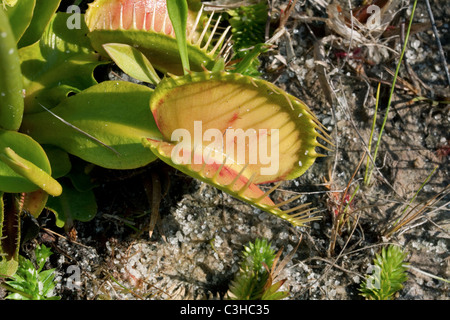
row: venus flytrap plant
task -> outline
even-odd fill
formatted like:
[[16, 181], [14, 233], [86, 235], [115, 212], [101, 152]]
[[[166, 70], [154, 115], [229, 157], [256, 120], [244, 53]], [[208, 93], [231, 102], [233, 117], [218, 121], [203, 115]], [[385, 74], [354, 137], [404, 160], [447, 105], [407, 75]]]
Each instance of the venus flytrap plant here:
[[20, 235], [20, 215], [16, 213], [20, 210], [18, 207], [19, 205], [14, 194], [0, 192], [0, 239], [1, 243], [0, 250], [0, 274], [5, 275], [11, 275], [15, 273], [18, 267]]
[[[95, 199], [90, 189], [77, 188], [75, 168], [68, 159], [68, 153], [90, 165], [113, 169], [132, 169], [142, 167], [159, 158], [179, 170], [214, 186], [246, 202], [299, 226], [317, 218], [305, 204], [282, 210], [298, 197], [275, 204], [269, 196], [284, 180], [296, 178], [305, 172], [321, 154], [315, 151], [316, 147], [326, 148], [318, 142], [319, 138], [327, 142], [329, 137], [311, 111], [299, 100], [267, 82], [237, 73], [252, 60], [245, 58], [233, 73], [224, 71], [225, 63], [218, 53], [230, 27], [216, 38], [220, 18], [212, 25], [212, 15], [205, 18], [198, 1], [189, 2], [189, 6], [173, 6], [174, 2], [166, 8], [164, 1], [98, 0], [92, 3], [86, 15], [86, 25], [79, 30], [69, 30], [64, 23], [68, 15], [55, 12], [53, 0], [45, 5], [37, 0], [34, 13], [45, 11], [41, 19], [34, 16], [28, 19], [28, 27], [14, 25], [14, 31], [3, 29], [2, 53], [15, 57], [15, 69], [0, 86], [0, 92], [11, 85], [8, 81], [24, 82], [25, 100], [19, 90], [8, 91], [6, 100], [18, 100], [17, 107], [9, 108], [9, 104], [0, 105], [0, 114], [6, 115], [0, 121], [0, 191], [2, 195], [1, 222], [3, 226], [0, 273], [12, 275], [17, 267], [17, 253], [20, 233], [16, 227], [24, 209], [37, 217], [45, 206], [56, 214], [58, 226], [70, 227], [73, 220], [89, 220], [96, 212]], [[101, 54], [108, 55], [126, 72], [140, 80], [155, 84], [157, 89], [122, 81], [106, 81], [98, 84], [91, 73], [101, 63], [91, 45]], [[39, 27], [40, 40], [35, 43], [33, 34], [24, 41], [13, 38], [13, 33], [25, 36], [36, 21], [41, 21]], [[212, 132], [215, 144], [206, 145], [194, 136]], [[175, 144], [172, 135], [180, 130], [184, 133], [182, 146]], [[174, 150], [191, 160], [195, 163], [184, 163], [177, 160]], [[277, 181], [275, 186], [264, 192], [257, 185]], [[254, 143], [262, 148], [256, 161], [252, 161]], [[155, 69], [164, 73], [170, 71], [179, 75], [166, 76], [161, 80]], [[10, 24], [3, 14], [0, 27], [5, 29]], [[249, 56], [255, 58], [263, 48], [257, 48]], [[228, 136], [232, 130], [238, 130], [238, 136]], [[15, 44], [28, 43], [17, 51]], [[25, 12], [23, 6], [11, 13]], [[21, 68], [17, 69], [17, 56], [20, 57]], [[204, 126], [199, 130], [194, 127], [199, 122]], [[84, 33], [88, 33], [90, 41], [84, 40]], [[73, 186], [69, 184], [65, 177], [71, 178]], [[229, 145], [232, 149], [220, 149]]]
[[[164, 73], [168, 72], [174, 74], [184, 74], [186, 68], [193, 71], [202, 71], [202, 65], [208, 68], [212, 68], [229, 29], [224, 32], [217, 41], [213, 41], [220, 19], [212, 26], [212, 14], [207, 21], [203, 13], [203, 8], [199, 1], [189, 1], [188, 12], [184, 5], [185, 1], [180, 2], [174, 1], [171, 12], [173, 18], [183, 18], [173, 24], [170, 19], [165, 0], [115, 0], [111, 1], [105, 0], [97, 0], [90, 4], [85, 16], [86, 23], [90, 31], [88, 35], [94, 48], [105, 57], [109, 57], [102, 46], [109, 43], [119, 43], [131, 45], [143, 53], [151, 62], [154, 68]], [[180, 32], [183, 28], [186, 24], [186, 42], [181, 37], [175, 38], [175, 32]], [[180, 53], [184, 54], [182, 60]]]
[[[210, 73], [205, 66], [203, 72], [195, 72], [185, 69], [187, 73], [183, 76], [171, 75], [160, 81], [153, 68], [154, 55], [148, 59], [141, 51], [142, 47], [134, 48], [129, 45], [116, 43], [107, 43], [102, 46], [122, 70], [138, 79], [156, 84], [156, 88], [150, 98], [150, 107], [160, 134], [159, 136], [151, 135], [142, 141], [155, 155], [168, 164], [189, 175], [212, 185], [228, 193], [237, 198], [300, 226], [311, 220], [316, 219], [304, 204], [284, 211], [280, 208], [296, 200], [295, 198], [275, 204], [269, 197], [279, 184], [264, 193], [257, 184], [293, 179], [304, 173], [320, 155], [315, 151], [315, 147], [325, 147], [317, 142], [317, 137], [329, 142], [327, 134], [313, 114], [301, 101], [278, 88], [270, 83], [237, 73], [225, 72], [220, 68]], [[182, 13], [177, 12], [169, 15], [176, 34], [184, 35], [186, 31]], [[115, 12], [111, 7], [117, 5], [111, 3], [106, 9], [101, 6], [102, 2], [98, 2], [91, 7], [90, 19], [100, 12]], [[209, 134], [215, 129], [214, 144], [206, 145], [202, 139], [192, 138], [196, 133], [202, 138], [205, 133]], [[250, 155], [254, 157], [255, 145], [265, 148], [266, 154], [251, 163]], [[192, 61], [190, 49], [180, 52], [178, 58], [187, 67], [186, 61]], [[178, 47], [185, 47], [189, 37], [185, 40], [182, 36], [177, 39]], [[183, 139], [183, 146], [175, 142], [172, 138], [174, 134]], [[103, 21], [108, 21], [111, 26], [118, 22], [112, 18], [106, 18], [102, 13]], [[243, 140], [254, 140], [238, 146], [232, 139]], [[182, 152], [182, 159], [194, 161], [177, 161], [173, 155]], [[227, 138], [231, 129], [238, 130], [238, 136]], [[138, 2], [132, 2], [134, 10], [139, 7]], [[129, 34], [130, 30], [121, 30], [123, 36]], [[259, 131], [259, 135], [253, 136], [252, 131]], [[122, 15], [120, 25], [126, 24]], [[126, 11], [123, 4], [121, 10], [123, 15]], [[135, 15], [133, 24], [139, 24]], [[260, 47], [252, 57], [259, 55]], [[237, 154], [242, 152], [246, 155], [242, 158]], [[226, 150], [222, 150], [225, 145], [230, 147]], [[196, 124], [200, 124], [201, 128], [195, 128]]]
[[26, 31], [30, 24], [33, 14], [36, 3], [36, 0], [24, 0], [16, 2], [12, 7], [4, 7], [6, 15], [8, 16], [10, 23], [16, 42], [19, 42], [21, 38]]
[[[22, 213], [28, 212], [37, 218], [46, 205], [49, 197], [58, 197], [63, 191], [61, 185], [54, 179], [68, 173], [67, 164], [67, 153], [53, 148], [51, 164], [43, 147], [30, 136], [20, 131], [24, 113], [31, 110], [25, 99], [33, 94], [33, 87], [37, 82], [44, 89], [49, 89], [48, 82], [53, 65], [44, 63], [38, 64], [39, 56], [28, 53], [45, 52], [44, 59], [55, 61], [55, 49], [63, 49], [65, 54], [75, 46], [62, 46], [63, 39], [55, 37], [53, 20], [56, 9], [60, 1], [22, 0], [13, 7], [6, 10], [0, 8], [0, 162], [0, 228], [1, 232], [0, 261], [0, 274], [11, 275], [15, 273], [19, 264], [20, 224]], [[41, 96], [52, 97], [55, 102], [64, 99], [68, 91], [59, 95], [50, 90]], [[38, 41], [42, 34], [44, 39], [33, 45], [17, 49], [27, 43]], [[42, 77], [30, 81], [30, 75]], [[53, 167], [57, 168], [54, 177], [52, 171]], [[53, 23], [46, 27], [49, 21]], [[71, 64], [66, 59], [67, 65]]]
[[[152, 93], [151, 89], [145, 86], [121, 81], [105, 81], [66, 99], [51, 110], [53, 114], [45, 112], [26, 114], [23, 121], [22, 130], [36, 139], [39, 143], [54, 145], [84, 160], [99, 166], [112, 169], [132, 169], [144, 166], [156, 159], [152, 152], [142, 147], [141, 142], [142, 138], [148, 136], [156, 137], [160, 136], [154, 121], [148, 109], [148, 102]], [[82, 131], [79, 131], [55, 118], [54, 114]], [[89, 133], [94, 139], [87, 136], [82, 132]]]
[[59, 196], [62, 192], [62, 187], [56, 180], [51, 177], [51, 175], [35, 165], [32, 162], [25, 159], [20, 156], [10, 148], [8, 147], [4, 149], [3, 153], [0, 153], [0, 159], [6, 164], [15, 172], [24, 177], [28, 179], [30, 182], [39, 187], [44, 191], [51, 195], [55, 196]]
[[58, 12], [52, 16], [39, 41], [29, 46], [19, 49], [25, 93], [25, 114], [44, 112], [42, 105], [49, 109], [57, 105], [69, 95], [78, 93], [96, 84], [93, 74], [94, 69], [105, 62], [99, 61], [99, 56], [92, 48], [89, 41], [85, 35], [88, 31], [87, 26], [81, 23], [81, 29], [68, 29], [66, 25], [69, 14]]
[[[29, 9], [22, 5], [27, 1], [22, 1], [15, 7], [11, 8], [8, 15], [4, 9], [0, 7], [0, 196], [0, 227], [1, 231], [0, 262], [0, 273], [7, 275], [14, 274], [18, 266], [18, 256], [20, 240], [20, 221], [22, 212], [29, 209], [33, 214], [38, 215], [45, 205], [49, 194], [56, 196], [62, 193], [61, 187], [57, 181], [51, 177], [51, 166], [44, 150], [34, 139], [18, 131], [22, 123], [24, 110], [23, 83], [17, 44], [20, 40], [22, 32], [17, 32], [21, 28], [26, 27], [27, 23], [20, 26], [16, 23], [10, 23], [16, 14]], [[31, 23], [31, 18], [25, 14], [22, 19]]]
[[205, 71], [201, 73], [192, 73], [185, 76], [174, 76], [163, 79], [152, 94], [150, 105], [155, 121], [162, 135], [162, 139], [149, 138], [143, 141], [161, 160], [187, 174], [212, 185], [228, 193], [237, 198], [299, 226], [318, 217], [312, 217], [305, 204], [285, 210], [280, 209], [297, 199], [295, 198], [275, 204], [269, 197], [279, 184], [264, 193], [257, 184], [293, 179], [303, 174], [321, 154], [315, 152], [315, 147], [324, 147], [316, 140], [320, 138], [328, 141], [319, 131], [325, 132], [311, 111], [299, 100], [289, 95], [268, 82], [233, 73]]
[[[31, 0], [35, 2], [32, 18], [26, 30], [18, 42], [18, 47], [20, 48], [28, 46], [33, 44], [39, 41], [48, 25], [53, 17], [61, 2], [61, 0]], [[20, 0], [20, 2], [25, 1], [31, 1], [29, 0]]]

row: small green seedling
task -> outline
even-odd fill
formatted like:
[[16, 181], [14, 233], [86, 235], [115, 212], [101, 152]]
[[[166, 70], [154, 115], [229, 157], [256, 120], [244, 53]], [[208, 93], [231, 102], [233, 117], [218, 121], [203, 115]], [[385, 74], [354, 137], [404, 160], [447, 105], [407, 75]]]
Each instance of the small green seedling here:
[[373, 274], [366, 277], [366, 280], [361, 284], [360, 291], [362, 296], [370, 300], [389, 300], [393, 299], [396, 293], [403, 288], [403, 284], [408, 278], [406, 271], [407, 269], [405, 261], [407, 255], [398, 247], [391, 244], [388, 248], [383, 248], [380, 254], [377, 254], [374, 260], [374, 267]]
[[248, 246], [244, 246], [242, 253], [242, 260], [240, 264], [240, 269], [234, 280], [231, 282], [228, 294], [229, 298], [235, 300], [279, 300], [287, 297], [289, 293], [279, 290], [285, 281], [283, 280], [273, 283], [274, 278], [273, 271], [276, 264], [281, 253], [281, 249], [276, 255], [271, 245], [266, 239], [257, 239], [253, 242], [249, 242]]
[[7, 280], [2, 286], [12, 293], [7, 296], [6, 299], [17, 300], [59, 300], [60, 296], [55, 296], [53, 291], [55, 287], [54, 275], [55, 269], [43, 270], [44, 267], [47, 260], [52, 254], [51, 250], [44, 245], [40, 246], [38, 245], [35, 250], [36, 262], [36, 267], [32, 261], [21, 256], [19, 258], [19, 267], [14, 276], [14, 280]]

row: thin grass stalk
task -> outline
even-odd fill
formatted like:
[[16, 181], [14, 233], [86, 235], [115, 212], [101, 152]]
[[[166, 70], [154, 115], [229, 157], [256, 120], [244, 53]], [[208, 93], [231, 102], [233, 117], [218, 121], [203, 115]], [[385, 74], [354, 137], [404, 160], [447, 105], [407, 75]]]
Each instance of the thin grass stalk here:
[[[393, 227], [394, 228], [390, 229], [394, 231], [399, 229], [396, 227], [399, 222], [400, 221], [405, 219], [407, 215], [414, 210], [414, 208], [409, 211], [409, 213], [405, 215], [406, 210], [410, 207], [411, 203], [414, 201], [418, 194], [421, 190], [427, 183], [436, 170], [438, 166], [435, 166], [435, 167], [431, 173], [429, 174], [425, 180], [421, 185], [402, 212], [399, 218], [393, 223]], [[416, 205], [415, 209], [417, 207]], [[423, 210], [425, 208], [424, 206]]]
[[414, 207], [410, 209], [407, 213], [402, 215], [385, 234], [385, 237], [389, 237], [406, 225], [415, 219], [422, 213], [424, 213], [427, 208], [431, 206], [433, 202], [436, 203], [446, 195], [448, 187], [446, 189], [436, 195], [425, 203], [420, 209], [416, 210], [421, 204], [421, 202]]
[[[431, 177], [434, 173], [438, 167], [437, 165], [436, 165], [433, 170], [427, 177], [423, 183], [421, 185], [409, 202], [407, 206], [403, 210], [401, 215], [403, 216], [406, 211], [410, 206], [413, 201], [414, 201], [418, 194], [426, 184], [427, 184]], [[393, 224], [395, 225], [397, 224], [400, 219], [400, 218]]]
[[450, 283], [450, 280], [448, 279], [443, 278], [432, 274], [424, 271], [413, 266], [409, 265], [404, 265], [404, 267], [408, 268], [424, 275], [434, 279], [448, 283]]
[[[390, 93], [386, 110], [383, 122], [380, 131], [378, 139], [374, 153], [373, 159], [375, 162], [377, 155], [378, 151], [385, 125], [386, 125], [389, 112], [392, 101], [393, 94], [395, 89], [395, 86], [401, 65], [406, 49], [410, 33], [415, 11], [417, 4], [418, 0], [415, 0], [413, 6], [409, 23], [400, 57], [396, 69], [392, 84]], [[373, 172], [373, 168], [369, 174], [368, 181], [369, 183]]]

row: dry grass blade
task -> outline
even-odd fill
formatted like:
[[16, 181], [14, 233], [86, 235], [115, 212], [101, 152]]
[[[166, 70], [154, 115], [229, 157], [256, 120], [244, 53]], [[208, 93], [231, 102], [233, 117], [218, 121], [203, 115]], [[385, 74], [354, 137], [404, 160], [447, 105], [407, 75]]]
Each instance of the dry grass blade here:
[[161, 234], [162, 238], [166, 241], [165, 234], [164, 236], [163, 230], [160, 223], [161, 220], [159, 212], [159, 208], [162, 198], [162, 191], [160, 179], [156, 173], [152, 172], [151, 175], [151, 181], [146, 177], [143, 178], [143, 182], [145, 191], [151, 208], [151, 214], [149, 226], [149, 235], [150, 239], [156, 226], [158, 225], [158, 229]]
[[302, 240], [302, 235], [300, 235], [300, 238], [295, 248], [289, 252], [283, 260], [277, 265], [279, 259], [281, 255], [282, 250], [279, 251], [273, 263], [271, 272], [270, 273], [274, 280], [275, 279], [279, 276], [281, 272], [285, 267], [288, 262], [291, 261], [300, 244]]
[[295, 6], [298, 0], [290, 0], [286, 8], [282, 14], [280, 18], [280, 21], [279, 28], [284, 28], [284, 27], [290, 16], [292, 12], [295, 8]]
[[[387, 230], [383, 235], [388, 238], [393, 236], [397, 232], [398, 232], [406, 227], [414, 221], [421, 215], [424, 215], [428, 208], [433, 206], [445, 197], [450, 193], [450, 186], [447, 186], [446, 188], [434, 196], [426, 202], [422, 202], [418, 204], [402, 215], [399, 220], [396, 221], [392, 227]], [[449, 205], [449, 201], [442, 206], [437, 209], [442, 209]]]

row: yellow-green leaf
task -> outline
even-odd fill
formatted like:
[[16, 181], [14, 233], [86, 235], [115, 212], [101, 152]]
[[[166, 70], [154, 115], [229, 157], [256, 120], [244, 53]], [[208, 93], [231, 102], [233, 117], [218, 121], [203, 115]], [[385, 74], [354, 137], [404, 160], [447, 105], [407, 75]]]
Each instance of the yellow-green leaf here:
[[143, 55], [140, 51], [129, 45], [125, 44], [113, 43], [108, 44], [104, 44], [103, 47], [112, 59], [125, 73], [134, 78], [141, 81], [154, 84], [158, 84], [161, 80], [150, 62], [145, 55]]

